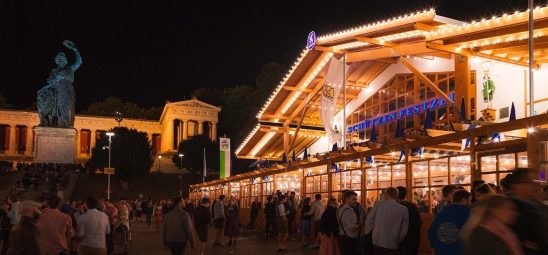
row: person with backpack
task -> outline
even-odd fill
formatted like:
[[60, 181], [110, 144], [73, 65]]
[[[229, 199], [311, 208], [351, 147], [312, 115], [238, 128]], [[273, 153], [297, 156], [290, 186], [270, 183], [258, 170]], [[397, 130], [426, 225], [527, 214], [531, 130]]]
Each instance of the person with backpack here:
[[343, 204], [337, 211], [337, 217], [339, 225], [339, 235], [338, 237], [340, 253], [346, 255], [357, 255], [356, 250], [359, 229], [363, 226], [363, 222], [359, 222], [353, 208], [357, 202], [357, 193], [353, 191], [346, 191], [343, 196]]
[[270, 194], [267, 198], [267, 202], [265, 205], [265, 212], [264, 210], [265, 218], [265, 240], [269, 241], [269, 236], [275, 236], [276, 232], [276, 204], [273, 200], [273, 196]]

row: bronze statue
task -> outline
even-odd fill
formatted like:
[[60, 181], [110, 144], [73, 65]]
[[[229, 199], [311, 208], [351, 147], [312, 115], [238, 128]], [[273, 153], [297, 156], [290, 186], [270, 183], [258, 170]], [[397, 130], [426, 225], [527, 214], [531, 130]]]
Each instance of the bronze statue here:
[[76, 57], [75, 63], [68, 67], [68, 61], [66, 56], [63, 52], [59, 52], [55, 58], [56, 68], [52, 69], [47, 81], [47, 85], [37, 91], [37, 105], [40, 118], [40, 126], [45, 127], [49, 127], [68, 128], [73, 127], [75, 115], [75, 94], [73, 84], [75, 71], [79, 68], [82, 63], [82, 59], [80, 54], [73, 42], [66, 40], [63, 43], [63, 45], [74, 52]]

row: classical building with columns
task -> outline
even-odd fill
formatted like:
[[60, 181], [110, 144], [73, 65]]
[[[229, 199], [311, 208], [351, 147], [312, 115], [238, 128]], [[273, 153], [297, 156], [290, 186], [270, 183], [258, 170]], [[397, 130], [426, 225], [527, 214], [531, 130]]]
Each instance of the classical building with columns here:
[[[77, 161], [82, 162], [90, 158], [92, 149], [95, 145], [96, 140], [109, 130], [118, 125], [138, 130], [147, 133], [155, 155], [174, 153], [182, 141], [187, 140], [193, 136], [205, 134], [214, 142], [217, 138], [217, 131], [218, 115], [221, 109], [195, 99], [166, 103], [159, 121], [136, 119], [124, 119], [119, 123], [112, 117], [76, 115], [74, 126], [77, 132], [75, 143]], [[0, 160], [32, 162], [34, 158], [34, 128], [39, 125], [38, 112], [2, 109], [0, 113]]]

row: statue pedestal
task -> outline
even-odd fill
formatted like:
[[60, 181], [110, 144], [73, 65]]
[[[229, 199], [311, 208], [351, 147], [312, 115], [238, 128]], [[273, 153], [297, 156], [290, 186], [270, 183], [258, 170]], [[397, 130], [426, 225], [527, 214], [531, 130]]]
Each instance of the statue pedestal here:
[[35, 131], [34, 150], [34, 162], [41, 163], [76, 163], [76, 130], [71, 128], [61, 128], [37, 127], [33, 130]]

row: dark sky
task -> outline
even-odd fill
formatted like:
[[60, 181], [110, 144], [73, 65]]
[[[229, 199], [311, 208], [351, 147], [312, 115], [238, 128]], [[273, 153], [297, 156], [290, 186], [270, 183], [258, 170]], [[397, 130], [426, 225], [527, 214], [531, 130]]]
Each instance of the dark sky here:
[[397, 0], [326, 1], [292, 0], [218, 1], [196, 0], [109, 0], [79, 1], [37, 0], [33, 1], [13, 0], [0, 0], [0, 94], [5, 95], [10, 103], [18, 107], [27, 107], [35, 101], [35, 91], [44, 85], [50, 69], [54, 67], [53, 58], [59, 50], [67, 52], [71, 63], [73, 55], [60, 44], [65, 38], [75, 42], [83, 57], [83, 64], [76, 74], [75, 86], [77, 97], [77, 110], [81, 110], [91, 103], [112, 96], [135, 102], [143, 106], [162, 105], [165, 100], [175, 101], [188, 97], [193, 89], [200, 87], [223, 87], [241, 84], [253, 85], [255, 77], [261, 66], [269, 62], [275, 62], [290, 65], [304, 46], [308, 32], [314, 30], [320, 34], [432, 7], [436, 8], [438, 14], [467, 21], [473, 18], [487, 17], [507, 11], [524, 10], [527, 4], [527, 0], [453, 0], [429, 1]]

